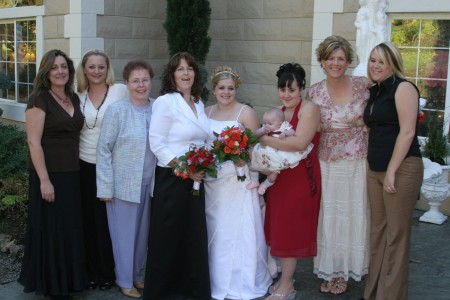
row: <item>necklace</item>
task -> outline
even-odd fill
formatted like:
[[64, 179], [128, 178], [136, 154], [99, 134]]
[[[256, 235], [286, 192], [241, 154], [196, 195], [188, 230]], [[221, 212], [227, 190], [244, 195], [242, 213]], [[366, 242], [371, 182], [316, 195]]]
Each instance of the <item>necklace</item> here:
[[64, 93], [65, 97], [62, 97], [58, 95], [55, 91], [52, 90], [54, 89], [50, 89], [50, 90], [52, 94], [52, 95], [56, 96], [56, 98], [60, 100], [66, 107], [68, 107], [70, 103], [70, 99], [69, 101], [68, 98], [66, 94], [65, 95]]
[[88, 90], [86, 91], [86, 95], [84, 100], [83, 109], [83, 114], [85, 117], [85, 124], [88, 129], [94, 129], [96, 125], [100, 109], [104, 103], [108, 94], [109, 89], [109, 85], [107, 85], [107, 88], [103, 98], [99, 106], [96, 110], [97, 110], [93, 126], [91, 127], [88, 125], [87, 120], [85, 113], [85, 108], [88, 96], [89, 91], [89, 87]]

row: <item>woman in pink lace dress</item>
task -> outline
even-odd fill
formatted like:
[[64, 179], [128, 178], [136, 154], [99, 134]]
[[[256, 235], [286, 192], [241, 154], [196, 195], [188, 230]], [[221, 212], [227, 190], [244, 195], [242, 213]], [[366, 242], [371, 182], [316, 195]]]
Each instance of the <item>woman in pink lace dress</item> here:
[[319, 289], [324, 293], [343, 294], [347, 288], [347, 282], [350, 277], [359, 282], [362, 276], [367, 274], [369, 259], [369, 209], [367, 201], [366, 174], [367, 130], [363, 121], [362, 115], [369, 96], [366, 78], [345, 75], [346, 69], [352, 61], [353, 51], [348, 41], [338, 36], [329, 36], [319, 46], [316, 51], [317, 58], [326, 75], [326, 79], [311, 86], [306, 99], [311, 100], [320, 107], [321, 117], [321, 137], [318, 152], [321, 170], [322, 184], [322, 194], [318, 228], [317, 244], [318, 248], [317, 255], [314, 259], [314, 273], [324, 280]]

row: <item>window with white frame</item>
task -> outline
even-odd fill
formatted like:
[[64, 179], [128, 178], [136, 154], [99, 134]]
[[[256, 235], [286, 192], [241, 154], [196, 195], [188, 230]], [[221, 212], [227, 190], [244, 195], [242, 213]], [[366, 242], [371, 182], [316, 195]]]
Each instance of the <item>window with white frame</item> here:
[[419, 130], [418, 134], [421, 136], [427, 136], [429, 122], [436, 118], [446, 124], [444, 130], [447, 134], [449, 129], [450, 109], [450, 86], [448, 85], [449, 63], [450, 27], [450, 20], [434, 19], [393, 19], [391, 25], [391, 41], [395, 43], [401, 51], [406, 75], [409, 80], [417, 85], [420, 91], [421, 97], [426, 99], [427, 103], [422, 109], [425, 115], [425, 119], [419, 124]]
[[1, 49], [0, 56], [0, 98], [14, 101], [20, 103], [26, 103], [33, 87], [33, 83], [36, 73], [36, 23], [35, 19], [20, 19], [18, 20], [6, 21], [0, 22], [0, 45]]

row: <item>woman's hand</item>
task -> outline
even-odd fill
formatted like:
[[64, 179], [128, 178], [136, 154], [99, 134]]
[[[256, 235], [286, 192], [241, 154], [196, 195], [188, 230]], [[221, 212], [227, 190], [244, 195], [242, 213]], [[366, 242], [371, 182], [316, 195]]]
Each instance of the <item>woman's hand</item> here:
[[111, 198], [100, 198], [100, 201], [105, 202], [111, 202], [114, 200]]
[[259, 142], [260, 146], [264, 147], [268, 144], [266, 142], [268, 138], [270, 138], [269, 136], [265, 135], [263, 136], [261, 136], [258, 142]]
[[193, 181], [200, 182], [204, 179], [205, 175], [205, 173], [203, 170], [202, 172], [194, 173], [189, 173], [189, 178], [193, 180]]
[[178, 158], [173, 158], [169, 163], [168, 165], [172, 168], [176, 167], [176, 166], [180, 165], [181, 162], [180, 161]]
[[387, 171], [384, 179], [383, 186], [385, 191], [389, 193], [396, 193], [397, 191], [395, 187], [395, 173]]
[[54, 188], [50, 180], [42, 180], [41, 183], [40, 188], [42, 196], [42, 199], [48, 202], [53, 202], [55, 201], [55, 197]]

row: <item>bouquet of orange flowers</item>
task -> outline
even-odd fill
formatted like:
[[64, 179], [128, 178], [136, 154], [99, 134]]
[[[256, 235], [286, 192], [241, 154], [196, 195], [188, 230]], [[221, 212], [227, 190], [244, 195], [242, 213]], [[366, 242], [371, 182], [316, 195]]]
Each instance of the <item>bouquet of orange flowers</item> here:
[[258, 142], [258, 137], [250, 130], [240, 125], [238, 126], [227, 127], [220, 133], [213, 132], [217, 139], [213, 143], [213, 152], [216, 156], [217, 161], [221, 163], [229, 160], [233, 161], [236, 167], [237, 175], [239, 181], [244, 181], [246, 177], [243, 164], [250, 161], [250, 146]]
[[[179, 157], [179, 163], [173, 169], [175, 175], [184, 179], [189, 178], [189, 173], [196, 173], [204, 171], [213, 177], [217, 177], [217, 164], [213, 152], [210, 150], [208, 150], [204, 147], [199, 147], [192, 145], [189, 150], [183, 156]], [[192, 192], [193, 195], [198, 196], [200, 187], [200, 182], [194, 181]]]

